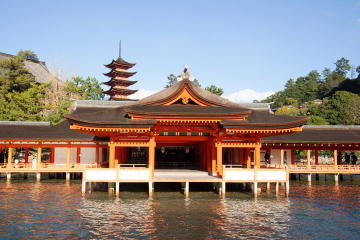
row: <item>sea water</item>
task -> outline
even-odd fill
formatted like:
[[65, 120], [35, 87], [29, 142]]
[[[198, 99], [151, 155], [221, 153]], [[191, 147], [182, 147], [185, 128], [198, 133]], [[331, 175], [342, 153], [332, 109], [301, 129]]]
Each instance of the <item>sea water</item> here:
[[148, 239], [239, 239], [243, 238], [272, 239], [296, 238], [307, 239], [321, 238], [332, 239], [360, 238], [360, 177], [354, 176], [352, 182], [347, 174], [336, 187], [333, 178], [328, 177], [328, 181], [324, 181], [324, 176], [320, 174], [320, 181], [313, 180], [310, 186], [306, 180], [294, 180], [290, 182], [290, 198], [284, 198], [284, 187], [280, 186], [279, 196], [275, 195], [274, 184], [268, 192], [263, 184], [263, 192], [255, 199], [251, 193], [243, 190], [237, 184], [227, 184], [226, 197], [221, 197], [213, 190], [211, 185], [190, 183], [190, 193], [188, 198], [185, 197], [180, 184], [155, 184], [154, 197], [148, 198], [147, 184], [120, 184], [120, 194], [118, 198], [104, 191], [104, 186], [96, 185], [94, 191], [81, 196], [81, 181], [75, 180], [66, 183], [64, 179], [35, 181], [12, 179], [10, 184], [3, 177], [0, 181], [0, 239], [7, 239]]

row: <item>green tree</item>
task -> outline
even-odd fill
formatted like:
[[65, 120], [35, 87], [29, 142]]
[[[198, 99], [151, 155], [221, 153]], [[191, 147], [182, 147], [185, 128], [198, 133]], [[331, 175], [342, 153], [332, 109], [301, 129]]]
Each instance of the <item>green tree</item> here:
[[286, 98], [285, 101], [285, 105], [290, 105], [294, 107], [297, 107], [298, 105], [298, 101], [292, 98]]
[[[170, 74], [167, 78], [168, 78], [168, 82], [166, 86], [164, 86], [164, 88], [168, 88], [176, 84], [177, 82], [177, 78], [174, 74]], [[180, 77], [179, 75], [178, 77]]]
[[349, 60], [345, 59], [343, 56], [341, 59], [334, 63], [336, 66], [336, 70], [335, 68], [336, 73], [340, 74], [341, 75], [346, 76], [346, 75], [351, 68], [350, 63], [349, 65]]
[[66, 82], [65, 90], [73, 98], [84, 100], [103, 100], [105, 95], [102, 91], [100, 84], [96, 78], [92, 78], [88, 77], [89, 78], [84, 79], [81, 77], [77, 76]]
[[18, 56], [22, 56], [24, 59], [33, 61], [38, 62], [39, 60], [37, 56], [38, 55], [33, 52], [34, 51], [29, 50], [21, 50], [18, 52]]
[[20, 56], [16, 56], [13, 58], [5, 59], [0, 61], [0, 67], [4, 69], [4, 75], [0, 75], [0, 120], [9, 121], [13, 121], [17, 120], [24, 121], [39, 121], [44, 120], [41, 111], [47, 107], [41, 102], [44, 97], [44, 91], [48, 86], [50, 84], [44, 84], [40, 85], [34, 82], [34, 78], [23, 65], [24, 57]]
[[335, 125], [339, 124], [350, 125], [354, 124], [355, 125], [360, 125], [360, 97], [357, 95], [349, 92], [343, 91], [338, 91], [330, 97], [323, 99], [323, 103], [320, 109], [319, 116], [327, 120], [330, 124]]
[[287, 106], [282, 106], [284, 107], [280, 108], [277, 110], [275, 112], [276, 115], [281, 115], [294, 116], [298, 116], [299, 114], [299, 113], [296, 109], [285, 107]]
[[214, 85], [212, 85], [207, 87], [204, 89], [210, 92], [219, 96], [221, 96], [223, 94], [223, 90], [222, 88], [218, 88]]
[[315, 116], [311, 116], [309, 120], [306, 123], [306, 125], [329, 125], [329, 122], [322, 118], [323, 117]]

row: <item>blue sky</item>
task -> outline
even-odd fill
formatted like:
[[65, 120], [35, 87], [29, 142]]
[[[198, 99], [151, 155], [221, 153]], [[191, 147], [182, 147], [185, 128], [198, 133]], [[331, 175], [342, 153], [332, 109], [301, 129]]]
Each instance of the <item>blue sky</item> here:
[[198, 79], [202, 87], [215, 85], [224, 89], [224, 96], [234, 101], [250, 102], [254, 99], [261, 99], [274, 92], [281, 90], [288, 79], [306, 75], [313, 70], [321, 72], [326, 67], [335, 68], [333, 63], [344, 56], [355, 67], [360, 66], [360, 0], [354, 1], [239, 1], [64, 1], [12, 1], [0, 0], [1, 15], [0, 52], [15, 54], [21, 49], [31, 49], [49, 66], [54, 60], [64, 58], [74, 69], [78, 69], [78, 75], [95, 77], [102, 82], [109, 78], [101, 74], [109, 71], [103, 65], [118, 57], [119, 40], [122, 39], [122, 56], [125, 61], [137, 63], [133, 70], [138, 73], [130, 79], [139, 81], [130, 89], [140, 89], [143, 94], [162, 90], [167, 81], [167, 76], [172, 73], [178, 75], [187, 63], [192, 77]]

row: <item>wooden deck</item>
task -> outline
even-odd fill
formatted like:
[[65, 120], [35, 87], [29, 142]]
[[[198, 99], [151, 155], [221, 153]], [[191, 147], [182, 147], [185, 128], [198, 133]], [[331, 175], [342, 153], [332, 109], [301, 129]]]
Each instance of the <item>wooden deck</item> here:
[[182, 170], [162, 169], [155, 169], [154, 174], [153, 182], [221, 182], [223, 179], [212, 175], [207, 172], [198, 170]]

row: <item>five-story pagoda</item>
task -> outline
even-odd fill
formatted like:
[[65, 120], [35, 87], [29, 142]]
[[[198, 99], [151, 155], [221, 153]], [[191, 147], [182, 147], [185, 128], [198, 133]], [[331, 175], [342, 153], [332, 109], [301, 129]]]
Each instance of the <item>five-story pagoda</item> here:
[[112, 70], [104, 75], [112, 78], [107, 82], [103, 82], [103, 84], [110, 86], [110, 89], [102, 92], [105, 94], [111, 95], [110, 96], [109, 100], [122, 101], [137, 101], [134, 99], [129, 99], [129, 95], [133, 94], [139, 90], [130, 90], [128, 87], [136, 83], [138, 81], [129, 81], [128, 78], [136, 74], [136, 72], [128, 72], [127, 70], [135, 66], [135, 64], [126, 62], [119, 56], [118, 60], [114, 60], [109, 64], [104, 66], [111, 69]]

